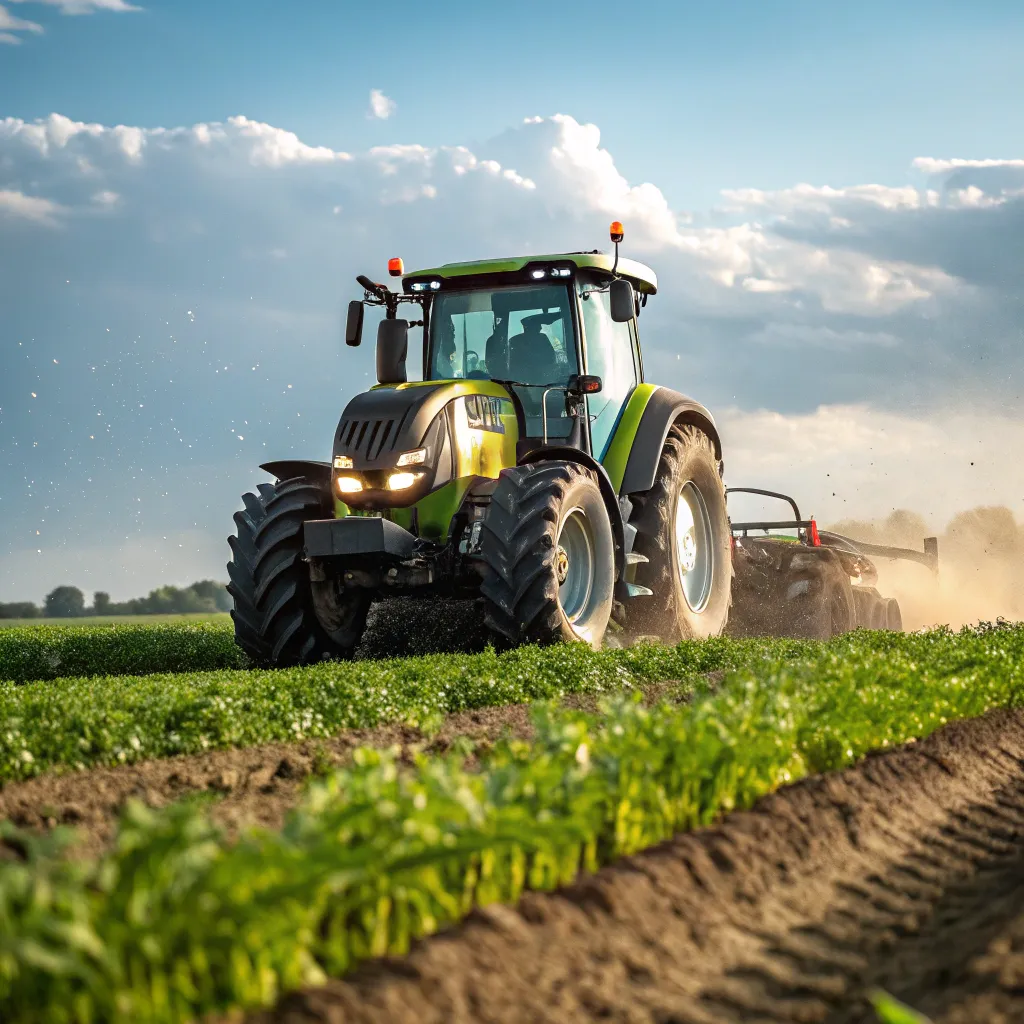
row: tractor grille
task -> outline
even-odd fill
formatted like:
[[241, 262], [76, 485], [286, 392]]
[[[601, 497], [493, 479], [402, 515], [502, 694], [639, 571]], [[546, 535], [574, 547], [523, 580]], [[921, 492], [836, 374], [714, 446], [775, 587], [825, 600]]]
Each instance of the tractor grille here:
[[338, 433], [338, 443], [346, 454], [361, 456], [368, 460], [375, 460], [386, 450], [392, 450], [397, 440], [398, 432], [395, 419], [378, 420], [366, 420], [348, 419], [342, 421]]

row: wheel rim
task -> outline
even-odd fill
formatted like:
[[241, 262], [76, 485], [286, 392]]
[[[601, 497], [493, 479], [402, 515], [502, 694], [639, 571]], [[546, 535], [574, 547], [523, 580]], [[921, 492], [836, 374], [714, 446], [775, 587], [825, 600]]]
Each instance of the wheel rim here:
[[590, 523], [582, 509], [574, 508], [563, 519], [556, 544], [554, 565], [558, 589], [559, 605], [571, 625], [586, 617], [594, 591], [595, 558], [593, 538]]
[[682, 592], [688, 606], [693, 612], [700, 612], [705, 608], [710, 597], [714, 570], [714, 556], [710, 518], [702, 494], [692, 482], [687, 482], [681, 490], [677, 500], [675, 521], [677, 564]]

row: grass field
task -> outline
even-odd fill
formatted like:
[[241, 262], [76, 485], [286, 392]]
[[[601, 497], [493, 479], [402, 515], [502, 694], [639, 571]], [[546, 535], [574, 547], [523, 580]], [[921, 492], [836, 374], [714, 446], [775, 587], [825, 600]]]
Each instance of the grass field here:
[[94, 626], [118, 626], [128, 624], [142, 624], [149, 625], [191, 622], [203, 622], [229, 624], [231, 621], [229, 613], [194, 613], [190, 614], [101, 616], [87, 616], [75, 618], [66, 618], [0, 619], [0, 629], [13, 628], [30, 628], [38, 626], [58, 626], [65, 627]]
[[[363, 749], [350, 764], [315, 781], [281, 831], [257, 831], [229, 841], [202, 807], [188, 802], [157, 810], [131, 805], [114, 846], [96, 862], [74, 863], [61, 856], [59, 834], [39, 839], [4, 825], [4, 842], [19, 855], [0, 859], [0, 999], [10, 1021], [187, 1021], [204, 1013], [267, 1005], [282, 992], [344, 974], [369, 957], [406, 954], [411, 941], [463, 918], [475, 905], [516, 901], [525, 890], [548, 890], [684, 830], [702, 826], [808, 774], [844, 769], [868, 752], [923, 738], [951, 722], [1024, 701], [1024, 626], [912, 634], [857, 632], [826, 643], [722, 639], [594, 653], [583, 645], [347, 663], [273, 672], [237, 669], [0, 683], [0, 774], [12, 781], [52, 768], [83, 768], [279, 740], [298, 740], [391, 721], [414, 723], [429, 733], [454, 712], [584, 692], [607, 700], [599, 715], [541, 704], [530, 741], [510, 739], [404, 763], [386, 751]], [[171, 626], [125, 631], [125, 636], [154, 663], [191, 637], [207, 637], [216, 656], [227, 633], [216, 626]], [[56, 630], [10, 635], [35, 657], [31, 634], [51, 640], [69, 660], [110, 659], [98, 630]], [[644, 681], [673, 679], [688, 701], [645, 708], [628, 697]]]
[[243, 667], [249, 663], [235, 643], [231, 622], [212, 622], [199, 618], [191, 621], [173, 621], [162, 624], [127, 622], [110, 625], [37, 625], [16, 629], [0, 630], [0, 679], [17, 683], [74, 676], [125, 675], [158, 672], [179, 672]]

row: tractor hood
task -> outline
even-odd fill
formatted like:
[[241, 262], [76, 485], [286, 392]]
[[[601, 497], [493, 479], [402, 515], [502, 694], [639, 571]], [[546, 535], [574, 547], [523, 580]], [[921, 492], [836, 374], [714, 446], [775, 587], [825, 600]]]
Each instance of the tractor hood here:
[[[335, 478], [349, 476], [360, 482], [361, 490], [336, 494], [353, 508], [376, 509], [407, 506], [459, 476], [463, 468], [460, 452], [465, 433], [493, 430], [504, 434], [504, 426], [488, 413], [492, 403], [511, 406], [510, 394], [500, 385], [483, 379], [421, 382], [378, 386], [353, 398], [344, 409], [334, 440], [332, 464]], [[389, 485], [389, 480], [394, 473], [412, 474], [416, 482], [397, 489]]]
[[336, 434], [333, 451], [334, 456], [346, 456], [352, 460], [351, 468], [356, 471], [387, 469], [394, 468], [401, 454], [421, 447], [428, 429], [452, 395], [448, 395], [451, 385], [432, 382], [422, 384], [379, 387], [355, 396], [344, 409]]
[[504, 387], [491, 381], [469, 380], [419, 382], [395, 385], [381, 385], [354, 397], [345, 408], [336, 433], [333, 450], [334, 457], [342, 455], [352, 459], [351, 469], [356, 471], [395, 468], [399, 455], [423, 446], [428, 431], [438, 415], [451, 401], [464, 396], [476, 395], [507, 400], [511, 397]]

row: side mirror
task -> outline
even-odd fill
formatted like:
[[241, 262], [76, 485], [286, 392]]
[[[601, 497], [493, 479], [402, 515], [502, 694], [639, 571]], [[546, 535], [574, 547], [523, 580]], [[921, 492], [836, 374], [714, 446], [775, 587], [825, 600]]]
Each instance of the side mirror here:
[[346, 323], [345, 338], [346, 346], [357, 347], [361, 344], [364, 313], [365, 308], [361, 300], [353, 300], [349, 303]]
[[635, 311], [635, 304], [633, 288], [629, 281], [622, 279], [617, 279], [611, 282], [609, 291], [611, 318], [615, 323], [626, 323], [633, 319]]
[[376, 348], [376, 373], [378, 382], [382, 384], [398, 384], [407, 382], [407, 371], [406, 367], [409, 323], [404, 319], [384, 319], [379, 323]]

